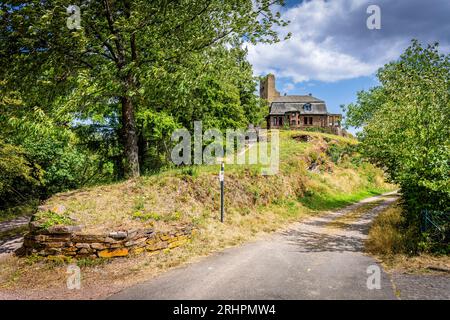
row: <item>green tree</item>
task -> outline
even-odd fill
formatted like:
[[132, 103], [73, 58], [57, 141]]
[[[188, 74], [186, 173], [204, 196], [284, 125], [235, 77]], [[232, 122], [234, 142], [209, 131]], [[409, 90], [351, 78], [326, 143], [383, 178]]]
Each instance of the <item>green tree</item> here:
[[364, 127], [361, 136], [364, 154], [384, 169], [392, 181], [400, 185], [407, 208], [409, 223], [417, 222], [420, 210], [425, 208], [450, 211], [450, 55], [439, 54], [437, 43], [424, 48], [415, 40], [412, 44], [402, 55], [399, 60], [389, 63], [379, 70], [378, 75], [380, 86], [359, 94], [357, 103], [347, 106], [347, 124]]
[[21, 148], [7, 143], [2, 139], [0, 139], [0, 208], [4, 207], [18, 198], [22, 201], [29, 200], [29, 195], [23, 192], [25, 189], [29, 189], [29, 187], [39, 185], [42, 181], [42, 171], [39, 166], [32, 165], [26, 158], [25, 151]]
[[[114, 113], [120, 120], [120, 143], [124, 152], [126, 178], [139, 176], [139, 139], [136, 116], [139, 111], [154, 106], [141, 104], [147, 93], [151, 91], [161, 72], [169, 72], [175, 66], [182, 65], [210, 48], [226, 44], [238, 45], [244, 41], [257, 42], [272, 42], [280, 40], [272, 27], [286, 24], [277, 13], [273, 12], [271, 6], [283, 1], [257, 0], [183, 0], [133, 1], [129, 0], [75, 1], [81, 11], [81, 29], [69, 30], [66, 24], [67, 16], [66, 8], [74, 1], [62, 0], [48, 1], [35, 0], [31, 1], [5, 1], [0, 4], [0, 75], [2, 94], [14, 93], [20, 98], [22, 111], [27, 111], [30, 115], [37, 107], [59, 124], [71, 123], [76, 119], [100, 116], [116, 105]], [[223, 93], [231, 95], [223, 100], [233, 102], [235, 93]]]

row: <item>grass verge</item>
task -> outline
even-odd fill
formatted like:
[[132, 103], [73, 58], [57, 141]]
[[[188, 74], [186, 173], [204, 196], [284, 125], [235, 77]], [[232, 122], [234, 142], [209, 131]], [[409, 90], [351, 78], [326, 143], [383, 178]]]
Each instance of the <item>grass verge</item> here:
[[446, 255], [433, 255], [425, 253], [417, 255], [413, 255], [407, 251], [408, 243], [411, 239], [412, 232], [404, 229], [403, 225], [404, 219], [402, 213], [402, 208], [398, 203], [394, 203], [375, 218], [370, 230], [368, 239], [366, 242], [366, 250], [379, 259], [387, 270], [394, 271], [412, 273], [420, 273], [441, 272], [450, 273], [450, 256]]

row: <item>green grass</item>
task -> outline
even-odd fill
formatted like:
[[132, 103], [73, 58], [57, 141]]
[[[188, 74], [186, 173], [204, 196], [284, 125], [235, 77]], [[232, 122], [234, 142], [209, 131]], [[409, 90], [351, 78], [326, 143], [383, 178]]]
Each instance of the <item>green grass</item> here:
[[359, 201], [365, 198], [382, 194], [391, 189], [369, 189], [349, 194], [322, 194], [318, 193], [308, 194], [303, 197], [298, 199], [304, 206], [312, 210], [331, 210], [341, 208], [351, 204]]
[[[259, 219], [256, 224], [264, 220], [260, 218], [264, 215], [262, 208], [279, 204], [279, 209], [274, 208], [280, 216], [295, 217], [295, 211], [328, 210], [338, 208], [385, 191], [389, 188], [382, 181], [382, 171], [370, 165], [354, 165], [347, 159], [335, 164], [326, 153], [328, 143], [343, 145], [356, 144], [356, 140], [327, 134], [298, 131], [280, 131], [280, 165], [278, 174], [267, 176], [261, 175], [261, 169], [268, 166], [260, 164], [225, 164], [225, 205], [229, 215], [233, 216], [237, 223], [244, 219]], [[219, 188], [218, 175], [221, 164], [175, 168], [156, 174], [116, 184], [100, 186], [75, 192], [68, 197], [63, 194], [52, 197], [47, 203], [51, 205], [64, 205], [69, 213], [88, 229], [93, 232], [108, 230], [114, 228], [138, 228], [144, 224], [152, 224], [156, 228], [165, 224], [173, 224], [215, 219], [215, 214], [219, 209]], [[303, 142], [293, 138], [304, 133], [315, 138], [310, 142]], [[65, 223], [64, 217], [49, 217], [49, 225]], [[311, 172], [307, 170], [312, 160], [318, 164], [318, 170]], [[246, 157], [252, 151], [246, 150]], [[269, 219], [278, 219], [275, 215]]]

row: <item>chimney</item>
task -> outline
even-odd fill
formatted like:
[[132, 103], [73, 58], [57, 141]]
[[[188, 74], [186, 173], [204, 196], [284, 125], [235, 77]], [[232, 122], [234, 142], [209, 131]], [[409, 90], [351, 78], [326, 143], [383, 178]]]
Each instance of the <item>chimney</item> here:
[[275, 76], [272, 74], [268, 74], [267, 76], [260, 81], [260, 98], [267, 100], [269, 104], [275, 99], [273, 98], [279, 97], [280, 93], [276, 90], [275, 85]]
[[312, 93], [307, 94], [310, 96], [312, 96]]

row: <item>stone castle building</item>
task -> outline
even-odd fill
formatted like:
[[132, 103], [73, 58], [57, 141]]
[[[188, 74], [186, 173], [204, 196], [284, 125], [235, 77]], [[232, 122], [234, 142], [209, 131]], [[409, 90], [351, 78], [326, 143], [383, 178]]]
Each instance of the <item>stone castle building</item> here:
[[275, 82], [275, 76], [269, 73], [260, 83], [260, 97], [269, 103], [269, 113], [267, 117], [267, 128], [272, 129], [290, 129], [322, 128], [323, 131], [341, 135], [342, 134], [341, 125], [342, 115], [329, 113], [326, 106], [325, 102], [310, 95], [287, 95], [281, 96], [276, 89]]

